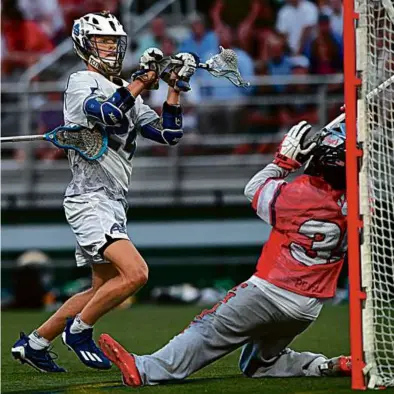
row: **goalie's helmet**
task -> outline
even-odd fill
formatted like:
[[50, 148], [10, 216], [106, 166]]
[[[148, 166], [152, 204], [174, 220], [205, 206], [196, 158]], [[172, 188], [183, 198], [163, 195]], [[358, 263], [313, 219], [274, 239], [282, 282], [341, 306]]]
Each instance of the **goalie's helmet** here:
[[346, 188], [346, 165], [345, 161], [346, 155], [346, 127], [344, 123], [342, 123], [337, 126], [325, 131], [320, 138], [315, 149], [314, 148], [313, 153], [306, 165], [304, 173], [310, 175], [323, 177], [334, 189], [343, 190]]
[[[74, 21], [72, 32], [72, 39], [76, 53], [87, 63], [91, 65], [101, 73], [107, 76], [115, 76], [120, 74], [127, 47], [127, 35], [118, 19], [113, 15], [107, 11], [96, 13], [90, 13]], [[110, 36], [116, 38], [116, 50], [109, 52], [107, 57], [101, 56], [97, 44], [92, 38], [99, 36]]]

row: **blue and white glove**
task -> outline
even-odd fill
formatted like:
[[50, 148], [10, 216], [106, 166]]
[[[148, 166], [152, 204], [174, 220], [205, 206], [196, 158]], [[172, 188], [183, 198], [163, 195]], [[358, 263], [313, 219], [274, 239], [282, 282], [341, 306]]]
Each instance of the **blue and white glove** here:
[[[164, 70], [166, 66], [162, 61], [164, 57], [163, 53], [160, 49], [156, 48], [149, 48], [145, 50], [140, 58], [139, 65], [139, 69], [132, 76], [133, 80], [139, 79], [146, 84], [148, 89], [158, 89], [158, 79]], [[156, 75], [155, 78], [147, 78], [147, 73], [150, 71], [154, 71]]]
[[195, 54], [184, 52], [176, 55], [175, 56], [176, 60], [180, 60], [184, 63], [183, 64], [177, 73], [178, 77], [184, 80], [185, 80], [189, 81], [190, 79], [194, 74], [196, 70], [199, 60]]
[[158, 64], [162, 59], [163, 61], [164, 56], [163, 52], [160, 49], [156, 48], [149, 48], [145, 50], [140, 58], [139, 64], [141, 70], [148, 70], [157, 71], [159, 67]]
[[173, 67], [162, 75], [162, 79], [170, 86], [174, 88], [177, 91], [187, 91], [191, 90], [190, 83], [189, 85], [190, 79], [194, 74], [200, 60], [198, 56], [192, 53], [182, 52], [174, 56], [174, 59], [181, 61], [183, 65], [177, 65]]

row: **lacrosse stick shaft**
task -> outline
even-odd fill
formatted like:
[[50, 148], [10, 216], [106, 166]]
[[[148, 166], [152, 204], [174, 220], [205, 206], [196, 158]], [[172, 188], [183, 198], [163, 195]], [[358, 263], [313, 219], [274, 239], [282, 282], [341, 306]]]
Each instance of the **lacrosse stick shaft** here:
[[[391, 77], [367, 94], [367, 99], [369, 100], [377, 95], [394, 82], [394, 75]], [[345, 113], [343, 113], [340, 115], [325, 126], [323, 129], [328, 129], [344, 121], [346, 117]]]
[[325, 126], [324, 129], [329, 129], [344, 121], [346, 117], [345, 113], [340, 114], [340, 115]]
[[394, 81], [394, 75], [392, 76], [384, 82], [367, 94], [367, 99], [370, 99], [378, 94], [393, 83]]
[[6, 142], [19, 142], [28, 141], [45, 140], [45, 139], [44, 135], [32, 135], [28, 136], [17, 136], [5, 137], [1, 137], [0, 140], [1, 143]]

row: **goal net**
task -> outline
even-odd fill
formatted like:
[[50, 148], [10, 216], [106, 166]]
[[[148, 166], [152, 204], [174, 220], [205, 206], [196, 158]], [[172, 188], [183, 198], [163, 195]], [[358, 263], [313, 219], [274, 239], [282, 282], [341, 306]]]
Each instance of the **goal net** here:
[[360, 210], [363, 221], [363, 232], [361, 240], [361, 258], [362, 286], [366, 293], [363, 311], [363, 346], [365, 366], [364, 372], [367, 377], [369, 389], [381, 386], [394, 386], [394, 103], [394, 11], [393, 0], [356, 0], [355, 9], [360, 14], [356, 30], [356, 50], [357, 68], [360, 72], [362, 83], [359, 93], [358, 108], [358, 139], [362, 143], [363, 157], [360, 173]]

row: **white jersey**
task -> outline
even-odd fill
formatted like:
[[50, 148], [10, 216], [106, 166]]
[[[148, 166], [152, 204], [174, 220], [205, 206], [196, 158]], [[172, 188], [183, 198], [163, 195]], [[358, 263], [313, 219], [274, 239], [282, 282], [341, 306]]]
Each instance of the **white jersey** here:
[[[136, 147], [137, 134], [140, 127], [158, 118], [158, 114], [148, 106], [144, 104], [142, 99], [138, 96], [133, 107], [125, 116], [120, 127], [106, 127], [109, 140], [107, 152], [100, 158], [94, 161], [88, 161], [84, 159], [76, 152], [69, 150], [68, 156], [73, 178], [66, 191], [66, 196], [74, 196], [92, 192], [103, 189], [112, 199], [123, 199], [129, 189], [132, 171], [132, 160]], [[84, 115], [83, 104], [88, 96], [95, 95], [108, 98], [120, 87], [97, 72], [89, 71], [80, 71], [70, 75], [65, 93], [64, 104], [64, 120], [66, 125], [75, 124], [91, 128], [95, 125]], [[123, 86], [127, 86], [127, 82], [123, 80]]]

